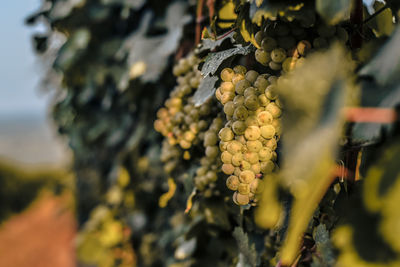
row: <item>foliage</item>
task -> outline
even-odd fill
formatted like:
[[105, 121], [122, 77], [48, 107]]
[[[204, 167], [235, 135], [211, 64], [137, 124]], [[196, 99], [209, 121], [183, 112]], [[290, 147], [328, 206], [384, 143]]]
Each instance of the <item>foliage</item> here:
[[[398, 159], [399, 49], [398, 4], [394, 1], [374, 2], [376, 14], [368, 15], [352, 1], [318, 0], [187, 1], [121, 0], [46, 0], [39, 11], [26, 20], [30, 23], [46, 21], [49, 31], [34, 36], [36, 50], [51, 67], [45, 80], [56, 91], [52, 114], [60, 133], [66, 136], [74, 153], [74, 170], [77, 176], [78, 215], [81, 229], [77, 243], [79, 262], [85, 266], [264, 266], [397, 266], [399, 262], [399, 216], [396, 204], [399, 198]], [[277, 112], [283, 110], [283, 131], [273, 135], [279, 142], [270, 152], [277, 164], [272, 173], [254, 171], [264, 187], [262, 194], [253, 190], [250, 205], [237, 206], [239, 192], [233, 198], [226, 188], [224, 173], [240, 176], [220, 161], [225, 140], [232, 141], [230, 129], [234, 112], [230, 112], [237, 91], [230, 73], [240, 80], [250, 80], [248, 94], [263, 98]], [[163, 123], [164, 140], [152, 127], [156, 118]], [[223, 126], [228, 136], [218, 144], [217, 133]], [[274, 131], [279, 129], [280, 112], [275, 117]], [[192, 80], [200, 70], [202, 81]], [[229, 91], [222, 100], [222, 87]], [[242, 192], [250, 187], [243, 182]], [[202, 41], [195, 42], [202, 31]], [[257, 115], [257, 107], [249, 113]], [[273, 49], [278, 45], [286, 49]], [[365, 23], [355, 20], [361, 17]]]

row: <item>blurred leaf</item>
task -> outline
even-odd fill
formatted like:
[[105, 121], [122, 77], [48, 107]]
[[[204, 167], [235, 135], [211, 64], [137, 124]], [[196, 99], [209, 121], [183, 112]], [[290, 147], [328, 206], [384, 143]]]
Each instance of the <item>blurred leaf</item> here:
[[176, 50], [183, 33], [183, 26], [190, 21], [190, 17], [185, 14], [186, 4], [183, 2], [175, 2], [168, 6], [164, 20], [167, 31], [165, 35], [148, 37], [145, 35], [151, 25], [153, 15], [149, 12], [145, 14], [140, 26], [139, 29], [128, 38], [126, 40], [118, 54], [119, 57], [123, 57], [127, 52], [128, 56], [128, 65], [133, 66], [139, 62], [146, 70], [140, 77], [142, 81], [147, 82], [156, 81], [159, 77], [167, 65], [169, 56]]
[[[380, 13], [367, 23], [367, 27], [368, 26], [373, 30], [377, 37], [390, 36], [393, 32], [395, 28], [395, 24], [393, 22], [393, 16], [392, 12], [388, 7], [387, 9]], [[374, 10], [379, 10], [385, 6], [385, 4], [377, 1], [375, 1], [374, 6]]]
[[383, 86], [391, 85], [395, 84], [400, 81], [400, 27], [397, 27], [392, 36], [371, 61], [358, 72], [362, 76], [369, 76], [374, 78], [378, 85]]
[[242, 267], [249, 266], [253, 267], [257, 266], [257, 252], [255, 246], [255, 244], [250, 244], [248, 236], [243, 230], [243, 228], [239, 227], [235, 227], [234, 231], [233, 232], [233, 236], [236, 240], [238, 245], [239, 253], [240, 251], [239, 258], [242, 257], [242, 264], [240, 264], [241, 262], [240, 260], [238, 266]]
[[89, 43], [91, 36], [90, 32], [87, 29], [83, 28], [76, 31], [61, 48], [56, 59], [54, 63], [54, 68], [60, 70], [65, 71], [70, 68], [74, 64], [75, 64], [78, 59], [80, 59], [86, 48]]
[[[282, 263], [288, 265], [293, 262], [300, 248], [301, 237], [306, 228], [313, 213], [332, 181], [332, 172], [335, 162], [338, 142], [344, 122], [341, 113], [342, 108], [354, 101], [354, 88], [352, 82], [353, 65], [349, 56], [340, 45], [335, 45], [325, 53], [316, 53], [306, 59], [305, 64], [289, 73], [278, 81], [278, 91], [286, 108], [283, 120], [284, 133], [282, 138], [284, 159], [280, 178], [284, 186], [288, 188], [295, 198], [291, 214], [288, 233], [281, 251]], [[315, 77], [320, 77], [316, 81]]]
[[336, 24], [341, 21], [349, 17], [352, 2], [349, 0], [316, 0], [316, 8], [318, 13], [325, 19], [327, 23], [332, 24]]
[[305, 0], [254, 0], [251, 2], [249, 15], [253, 23], [255, 23], [260, 27], [263, 20], [270, 19], [275, 20], [278, 16], [284, 17], [291, 21], [295, 18], [302, 20], [301, 19], [310, 15], [307, 11], [310, 5], [313, 5], [313, 1]]

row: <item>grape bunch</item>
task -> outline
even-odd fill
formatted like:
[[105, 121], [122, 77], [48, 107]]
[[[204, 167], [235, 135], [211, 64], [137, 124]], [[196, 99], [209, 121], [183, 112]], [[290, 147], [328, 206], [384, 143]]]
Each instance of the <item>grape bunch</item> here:
[[297, 65], [302, 64], [306, 55], [316, 49], [322, 49], [328, 47], [331, 42], [338, 40], [346, 43], [349, 37], [348, 33], [343, 27], [337, 26], [328, 26], [322, 22], [318, 22], [318, 26], [314, 27], [316, 19], [305, 22], [297, 22], [299, 21], [290, 22], [276, 21], [270, 22], [261, 30], [256, 33], [255, 39], [259, 47], [255, 53], [255, 59], [264, 66], [268, 66], [273, 71], [279, 71], [283, 73], [287, 73]]
[[205, 132], [204, 136], [203, 145], [205, 149], [205, 156], [200, 159], [201, 166], [196, 170], [196, 175], [194, 179], [195, 185], [200, 191], [204, 191], [208, 187], [214, 187], [218, 177], [218, 174], [220, 171], [222, 163], [220, 159], [220, 151], [218, 145], [218, 131], [222, 128], [223, 124], [223, 119], [218, 115], [212, 122], [209, 129]]
[[263, 189], [262, 177], [271, 173], [278, 168], [276, 164], [277, 153], [275, 152], [281, 131], [280, 117], [282, 113], [282, 105], [276, 93], [275, 85], [278, 77], [267, 74], [259, 74], [253, 70], [247, 71], [245, 67], [239, 65], [232, 68], [226, 68], [222, 70], [221, 75], [222, 84], [216, 89], [216, 98], [222, 103], [227, 122], [218, 134], [220, 141], [219, 146], [221, 151], [222, 171], [229, 176], [226, 181], [227, 187], [235, 192], [233, 196], [234, 202], [239, 205], [245, 205], [251, 203], [255, 205], [258, 200], [258, 195]]
[[154, 128], [166, 138], [171, 146], [179, 145], [179, 147], [185, 151], [182, 155], [185, 160], [189, 160], [191, 156], [189, 149], [196, 145], [200, 144], [206, 130], [209, 126], [211, 122], [211, 115], [213, 111], [213, 100], [210, 99], [200, 106], [196, 107], [193, 101], [193, 94], [200, 84], [202, 77], [198, 67], [199, 59], [193, 53], [186, 58], [181, 59], [173, 69], [173, 73], [177, 76], [177, 85], [171, 92], [169, 97], [165, 102], [165, 107], [160, 108], [157, 113], [157, 119], [154, 123]]

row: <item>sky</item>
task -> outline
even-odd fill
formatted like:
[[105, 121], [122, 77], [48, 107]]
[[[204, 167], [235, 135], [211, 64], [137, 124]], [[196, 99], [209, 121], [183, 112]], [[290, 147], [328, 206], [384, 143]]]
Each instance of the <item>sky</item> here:
[[35, 55], [32, 46], [31, 37], [34, 32], [34, 29], [25, 25], [24, 20], [29, 14], [37, 10], [40, 5], [41, 0], [19, 0], [5, 2], [0, 12], [0, 34], [1, 38], [0, 45], [0, 117], [6, 117], [36, 115], [45, 116], [47, 108], [47, 98], [45, 93], [39, 93], [39, 82], [42, 74], [39, 60]]

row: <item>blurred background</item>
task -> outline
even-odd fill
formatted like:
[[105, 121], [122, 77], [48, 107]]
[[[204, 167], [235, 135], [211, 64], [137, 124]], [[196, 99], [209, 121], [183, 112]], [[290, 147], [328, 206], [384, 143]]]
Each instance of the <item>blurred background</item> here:
[[[0, 45], [0, 201], [0, 267], [23, 266], [75, 266], [73, 240], [75, 233], [75, 218], [73, 211], [72, 177], [68, 172], [71, 155], [64, 141], [57, 136], [56, 129], [51, 123], [49, 105], [51, 94], [41, 88], [41, 82], [44, 72], [40, 58], [35, 55], [31, 40], [32, 33], [44, 30], [44, 26], [27, 27], [24, 22], [27, 16], [39, 8], [41, 0], [26, 0], [24, 1], [8, 1], [0, 11], [0, 31], [2, 38]], [[52, 240], [55, 246], [47, 246]]]

